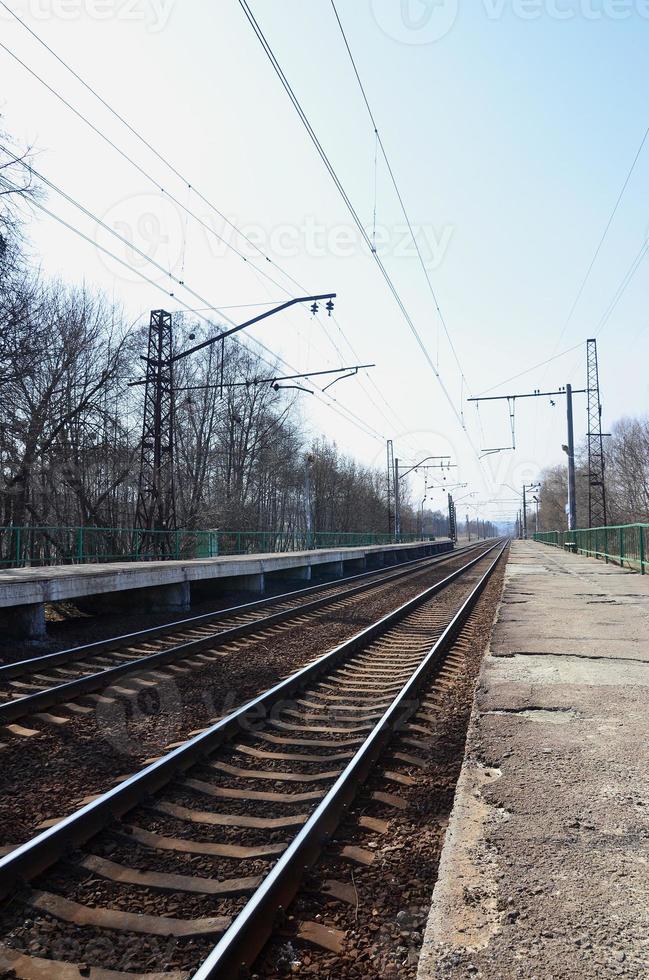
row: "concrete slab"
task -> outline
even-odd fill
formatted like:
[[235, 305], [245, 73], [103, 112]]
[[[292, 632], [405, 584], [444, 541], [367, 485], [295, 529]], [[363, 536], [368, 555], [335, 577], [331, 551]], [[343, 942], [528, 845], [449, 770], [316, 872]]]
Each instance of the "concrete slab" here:
[[419, 980], [438, 978], [562, 978], [649, 977], [649, 746], [647, 712], [649, 693], [649, 578], [529, 542], [514, 542], [492, 644], [479, 678], [464, 763], [442, 857], [419, 968]]
[[390, 553], [402, 557], [412, 551], [414, 557], [437, 553], [452, 547], [449, 539], [439, 539], [433, 542], [423, 542], [419, 545], [405, 544], [373, 546], [295, 552], [260, 554], [205, 559], [134, 562], [122, 562], [5, 569], [0, 571], [0, 608], [45, 601], [59, 601], [90, 595], [183, 582], [198, 582], [218, 578], [229, 578], [295, 570], [296, 574], [304, 574], [300, 570], [339, 562], [364, 561], [369, 555]]

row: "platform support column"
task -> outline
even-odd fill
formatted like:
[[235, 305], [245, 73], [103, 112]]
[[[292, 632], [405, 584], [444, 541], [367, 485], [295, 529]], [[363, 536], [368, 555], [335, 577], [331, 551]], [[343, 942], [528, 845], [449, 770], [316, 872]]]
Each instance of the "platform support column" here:
[[263, 593], [265, 590], [265, 577], [263, 573], [239, 576], [234, 580], [234, 586], [242, 591], [254, 593]]
[[7, 628], [13, 639], [36, 640], [46, 639], [47, 634], [44, 603], [39, 602], [19, 605], [0, 610], [0, 620]]

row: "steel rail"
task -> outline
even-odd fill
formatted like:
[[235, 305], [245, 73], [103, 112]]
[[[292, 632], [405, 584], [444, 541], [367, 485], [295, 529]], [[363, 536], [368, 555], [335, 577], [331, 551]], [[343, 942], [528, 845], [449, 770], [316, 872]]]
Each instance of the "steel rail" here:
[[201, 733], [138, 772], [0, 859], [0, 899], [7, 897], [17, 885], [40, 874], [66, 853], [69, 848], [79, 846], [95, 835], [113, 819], [120, 817], [171, 781], [175, 777], [206, 757], [216, 748], [250, 724], [264, 718], [274, 704], [291, 695], [321, 674], [331, 669], [458, 579], [498, 547], [498, 543], [447, 576], [308, 665], [245, 704]]
[[226, 980], [239, 977], [243, 969], [251, 966], [271, 934], [277, 913], [287, 908], [297, 892], [304, 875], [315, 862], [336, 830], [345, 812], [393, 735], [419, 708], [419, 693], [434, 668], [454, 641], [470, 614], [507, 546], [506, 542], [451, 621], [373, 729], [304, 826], [284, 852], [208, 957], [193, 975], [192, 980]]
[[[157, 652], [120, 663], [44, 689], [36, 693], [0, 703], [0, 725], [13, 723], [34, 713], [43, 711], [53, 706], [110, 686], [115, 681], [135, 673], [142, 673], [190, 656], [217, 643], [221, 645], [282, 623], [297, 616], [309, 613], [407, 576], [425, 568], [428, 561], [434, 567], [447, 561], [457, 553], [453, 552], [441, 557], [416, 560], [415, 564], [424, 563], [421, 568], [402, 568], [394, 573], [312, 601], [282, 609], [269, 615], [239, 625], [216, 631], [212, 634], [169, 647]], [[249, 608], [245, 606], [233, 608], [245, 611]], [[43, 669], [37, 660], [39, 673]]]

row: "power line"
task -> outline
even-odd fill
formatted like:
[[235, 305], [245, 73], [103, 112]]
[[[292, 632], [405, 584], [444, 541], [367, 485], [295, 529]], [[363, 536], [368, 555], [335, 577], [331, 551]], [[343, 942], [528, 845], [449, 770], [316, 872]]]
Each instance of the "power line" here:
[[[561, 343], [571, 321], [591, 274], [627, 188], [649, 135], [649, 126], [644, 133], [625, 178], [592, 257], [554, 347], [554, 353]], [[645, 246], [643, 246], [630, 268], [617, 292], [601, 320], [595, 333], [596, 338], [602, 332], [612, 313], [635, 273], [646, 252]], [[535, 441], [537, 424], [535, 419], [534, 432]]]
[[[395, 423], [406, 433], [408, 428], [389, 402], [375, 381], [371, 374], [367, 376], [368, 383], [375, 391], [393, 417], [392, 421], [387, 416], [385, 412], [377, 403], [368, 389], [363, 386], [363, 379], [359, 376], [359, 382], [367, 397], [374, 407], [383, 417], [390, 428], [395, 428]], [[358, 360], [359, 356], [351, 342], [344, 333], [334, 312], [332, 315], [332, 320], [339, 330], [343, 338], [353, 357]], [[417, 444], [410, 437], [406, 436], [412, 448]], [[334, 344], [335, 348], [340, 355], [343, 356], [337, 345]]]
[[[306, 288], [284, 269], [275, 262], [254, 242], [231, 221], [203, 194], [148, 140], [89, 83], [11, 9], [7, 4], [0, 0], [0, 5], [88, 91], [123, 125], [176, 176], [236, 232], [257, 250], [262, 257], [276, 268], [303, 293], [307, 292]], [[290, 296], [290, 291], [257, 266], [179, 200], [168, 192], [143, 168], [75, 108], [40, 76], [21, 60], [5, 45], [0, 46], [38, 81], [45, 87], [139, 172], [155, 185], [156, 189], [184, 210], [185, 214], [197, 221], [201, 226], [238, 255], [255, 273], [264, 277]], [[316, 317], [319, 325], [336, 350], [336, 345], [320, 318]]]
[[[599, 321], [594, 333], [594, 337], [598, 338], [605, 328], [609, 321], [613, 313], [634, 277], [643, 261], [649, 251], [649, 237], [642, 245], [639, 251], [631, 263], [616, 290], [607, 308]], [[573, 372], [577, 365], [576, 361], [571, 372]]]
[[[276, 300], [274, 299], [261, 302], [236, 304], [221, 306], [219, 310], [235, 309], [258, 308], [266, 306], [280, 305], [278, 304], [284, 300]], [[211, 310], [213, 307], [208, 306], [201, 308], [196, 308], [188, 311], [194, 313], [205, 312]]]
[[[182, 306], [185, 312], [195, 312], [181, 298], [99, 243], [37, 200], [29, 202], [57, 222], [106, 255]], [[366, 434], [383, 443], [385, 436], [351, 410], [342, 404], [333, 396], [314, 386], [316, 390], [316, 394], [325, 405], [354, 424]], [[253, 342], [272, 358], [294, 372], [298, 370], [283, 358], [269, 350], [261, 341], [253, 337]], [[1, 174], [0, 181], [14, 190], [19, 190], [18, 186]], [[274, 370], [274, 364], [257, 353], [258, 358], [269, 367]], [[248, 347], [234, 336], [233, 341], [244, 349]], [[212, 322], [199, 313], [199, 317], [212, 327]], [[223, 316], [230, 324], [235, 323], [230, 318]], [[209, 307], [220, 314], [217, 307]]]
[[398, 291], [377, 252], [373, 251], [371, 240], [333, 165], [329, 159], [324, 149], [278, 61], [271, 47], [246, 0], [239, 0], [240, 5], [254, 32], [261, 44], [278, 77], [335, 185], [382, 275], [400, 310], [419, 346], [426, 361], [435, 375], [447, 401], [460, 426], [465, 434], [478, 463], [482, 467], [478, 451], [465, 427], [461, 416], [451, 398], [447, 388], [426, 347]]
[[619, 302], [638, 270], [649, 249], [649, 238], [643, 244], [629, 267], [617, 289], [607, 309], [601, 318], [596, 329], [595, 334], [597, 337], [602, 332]]
[[90, 93], [151, 152], [202, 201], [220, 218], [240, 236], [267, 261], [286, 274], [254, 241], [240, 229], [224, 214], [148, 140], [89, 83], [14, 11], [4, 1], [0, 0], [0, 5], [43, 47]]
[[167, 198], [199, 224], [206, 232], [215, 238], [261, 275], [265, 277], [278, 288], [290, 294], [282, 284], [277, 282], [271, 275], [264, 270], [259, 268], [230, 242], [222, 236], [209, 224], [201, 218], [178, 198], [166, 189], [142, 166], [120, 147], [86, 116], [13, 52], [4, 43], [0, 42], [0, 46], [3, 50], [71, 111], [76, 116], [80, 119], [121, 157], [132, 166], [135, 170], [155, 187], [157, 191]]
[[574, 313], [608, 233], [640, 156], [649, 135], [649, 126], [645, 131], [630, 168], [627, 174], [612, 210], [607, 221], [602, 234], [570, 310], [555, 346], [555, 351], [561, 342]]
[[[183, 281], [179, 279], [152, 257], [148, 255], [131, 242], [105, 223], [86, 207], [49, 179], [37, 171], [27, 162], [14, 154], [6, 147], [0, 144], [0, 148], [16, 163], [21, 165], [45, 184], [114, 237], [122, 244], [133, 251], [143, 259], [151, 264], [176, 284], [186, 290], [199, 301], [207, 304], [208, 301]], [[233, 320], [225, 315], [223, 310], [212, 305], [208, 305], [200, 309], [191, 309], [183, 303], [186, 312], [198, 313], [209, 311], [233, 324]], [[247, 304], [255, 307], [269, 305], [265, 304]], [[121, 261], [109, 251], [104, 250], [109, 255]], [[164, 290], [171, 298], [176, 294]], [[133, 268], [127, 263], [122, 263], [128, 267]], [[206, 317], [202, 317], [207, 323]]]
[[[182, 301], [163, 286], [151, 279], [146, 274], [135, 268], [105, 247], [95, 241], [83, 232], [58, 215], [51, 211], [47, 207], [37, 200], [32, 200], [30, 204], [36, 207], [93, 246], [145, 280], [148, 284], [161, 291], [168, 297], [174, 298], [183, 305]], [[0, 174], [0, 182], [14, 191], [18, 192], [22, 189], [4, 176]]]
[[[77, 109], [60, 93], [5, 45], [0, 42], [0, 47], [81, 120], [139, 173], [155, 186], [157, 190], [201, 225], [204, 229], [236, 254], [258, 274], [262, 276], [284, 292], [291, 295], [289, 290], [248, 258], [174, 195], [168, 191], [142, 166], [120, 147], [86, 116]], [[4, 2], [0, 0], [0, 6], [7, 10], [24, 29], [40, 44], [116, 118], [143, 144], [218, 215], [243, 238], [255, 247], [260, 254], [289, 280], [304, 292], [304, 287], [293, 277], [279, 266], [229, 220], [223, 214], [215, 205], [193, 186], [189, 180], [161, 153], [122, 115], [87, 82]], [[317, 317], [319, 325], [335, 348], [335, 344], [321, 320]], [[160, 266], [158, 267], [178, 284], [182, 281]], [[60, 193], [65, 194], [40, 175], [42, 179]], [[364, 387], [363, 389], [375, 408], [376, 404]], [[107, 231], [113, 231], [95, 218]], [[219, 315], [229, 319], [219, 310]], [[207, 309], [216, 309], [208, 305]], [[196, 295], [201, 302], [206, 302]], [[257, 341], [264, 350], [264, 345]], [[194, 291], [186, 287], [190, 293]], [[343, 411], [351, 411], [343, 407]], [[392, 410], [387, 401], [386, 405]], [[338, 401], [332, 397], [332, 401]]]
[[574, 346], [539, 363], [489, 388], [480, 393], [481, 396], [488, 394], [498, 388], [531, 372], [584, 346], [583, 341]]
[[416, 236], [391, 164], [389, 159], [373, 113], [362, 81], [334, 0], [330, 1], [347, 51], [367, 109], [375, 134], [398, 200], [409, 230], [411, 238], [416, 250], [433, 302], [451, 349], [461, 376], [469, 394], [471, 393], [469, 384], [465, 376], [456, 350], [449, 331], [427, 268], [422, 255]]
[[[276, 268], [303, 294], [307, 292], [306, 288], [276, 262], [256, 243], [240, 229], [182, 173], [147, 139], [87, 81], [2, 0], [0, 5], [44, 48], [133, 135], [218, 216], [257, 251], [259, 255]], [[289, 295], [290, 291], [270, 277], [253, 263], [237, 249], [207, 225], [181, 202], [166, 191], [148, 173], [144, 173], [142, 168], [78, 112], [40, 77], [3, 45], [4, 49], [40, 82], [44, 85], [90, 126], [132, 165], [153, 182], [161, 193], [165, 194], [203, 227], [214, 235], [259, 274], [263, 275]], [[326, 327], [318, 320], [320, 326], [327, 335]]]
[[[177, 285], [182, 287], [196, 299], [203, 303], [208, 304], [202, 309], [215, 313], [220, 317], [234, 323], [219, 308], [209, 305], [209, 301], [198, 293], [184, 281], [180, 279], [133, 243], [117, 232], [90, 210], [23, 159], [15, 155], [5, 146], [0, 143], [0, 149], [12, 158], [13, 162], [22, 166], [65, 200], [128, 248], [134, 252], [141, 258], [148, 262], [170, 279]], [[200, 310], [191, 310], [187, 307], [188, 312], [198, 313]], [[173, 297], [173, 293], [167, 294]]]
[[[372, 109], [345, 31], [335, 4], [335, 0], [331, 0], [332, 8], [342, 36], [355, 75], [372, 124], [376, 139], [376, 144], [380, 149], [405, 219], [432, 297], [435, 308], [443, 327], [462, 379], [467, 388], [468, 393], [471, 394], [471, 389], [465, 376], [436, 295], [428, 270], [425, 265], [408, 213], [386, 150]], [[374, 226], [376, 222], [376, 159], [375, 161]], [[372, 241], [372, 252], [376, 250]], [[463, 416], [461, 423], [464, 428]]]
[[[363, 375], [358, 375], [358, 385], [372, 405], [382, 416], [390, 428], [394, 428], [394, 422], [389, 419], [383, 409], [378, 405], [365, 385]], [[339, 357], [344, 359], [342, 352], [332, 333], [327, 328], [326, 323], [316, 312], [315, 319], [332, 348]], [[342, 338], [356, 360], [361, 361], [360, 357], [347, 336], [335, 315], [331, 313], [331, 318], [335, 324]], [[371, 375], [367, 375], [369, 382], [377, 392], [389, 411], [397, 418], [394, 410], [374, 381]], [[405, 428], [403, 422], [399, 420], [398, 424]], [[313, 343], [310, 336], [309, 344]], [[266, 288], [263, 282], [261, 287]]]

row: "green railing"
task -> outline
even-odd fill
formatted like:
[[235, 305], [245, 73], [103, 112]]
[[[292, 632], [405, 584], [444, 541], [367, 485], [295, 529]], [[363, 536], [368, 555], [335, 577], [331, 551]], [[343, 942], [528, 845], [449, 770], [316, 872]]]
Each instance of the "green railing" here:
[[649, 524], [633, 524], [603, 527], [570, 531], [560, 531], [540, 532], [533, 535], [536, 541], [560, 548], [573, 550], [580, 554], [611, 561], [639, 571], [644, 575], [649, 567]]
[[[202, 530], [144, 531], [125, 528], [35, 526], [26, 527], [0, 526], [0, 567], [15, 567], [104, 562], [173, 559], [198, 559], [222, 556], [378, 545], [395, 543], [395, 538], [385, 534], [364, 533], [312, 532]], [[401, 535], [396, 543], [435, 540], [433, 536]]]

